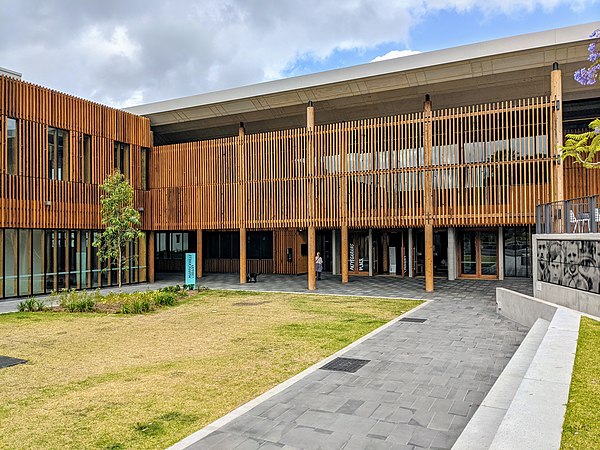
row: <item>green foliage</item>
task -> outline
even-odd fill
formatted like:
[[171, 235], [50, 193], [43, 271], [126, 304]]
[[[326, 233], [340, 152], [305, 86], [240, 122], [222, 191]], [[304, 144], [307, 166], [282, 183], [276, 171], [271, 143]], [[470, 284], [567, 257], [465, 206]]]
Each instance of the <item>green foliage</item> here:
[[179, 293], [182, 289], [183, 288], [178, 285], [174, 285], [176, 286], [166, 286], [159, 289], [159, 292], [166, 292], [175, 293]]
[[78, 291], [72, 290], [64, 290], [59, 293], [60, 302], [60, 306], [69, 312], [90, 312], [94, 311], [97, 301], [99, 295], [98, 292]]
[[576, 162], [587, 168], [600, 168], [600, 161], [595, 161], [597, 152], [600, 151], [600, 119], [596, 119], [589, 124], [590, 131], [579, 134], [566, 134], [566, 144], [562, 148], [562, 159], [569, 157], [574, 158]]
[[18, 304], [18, 310], [21, 312], [35, 312], [44, 311], [46, 307], [44, 301], [33, 298], [28, 298]]
[[567, 450], [574, 449], [596, 449], [600, 448], [600, 395], [600, 322], [582, 316], [580, 324], [580, 329], [572, 377], [562, 435], [561, 449]]
[[118, 286], [122, 286], [122, 271], [128, 268], [128, 262], [125, 256], [125, 249], [131, 241], [144, 235], [139, 229], [141, 224], [139, 212], [134, 208], [133, 201], [134, 190], [120, 171], [116, 171], [108, 177], [100, 187], [103, 191], [101, 199], [101, 205], [102, 225], [106, 228], [99, 235], [93, 245], [98, 248], [98, 257], [101, 262], [112, 261], [117, 266]]
[[121, 313], [126, 314], [141, 314], [149, 312], [155, 309], [155, 302], [153, 301], [153, 297], [156, 293], [140, 293], [136, 295], [131, 295], [127, 296], [124, 300], [121, 305]]
[[154, 301], [156, 305], [161, 306], [174, 306], [177, 302], [177, 298], [175, 294], [176, 293], [166, 292], [157, 292], [154, 296]]

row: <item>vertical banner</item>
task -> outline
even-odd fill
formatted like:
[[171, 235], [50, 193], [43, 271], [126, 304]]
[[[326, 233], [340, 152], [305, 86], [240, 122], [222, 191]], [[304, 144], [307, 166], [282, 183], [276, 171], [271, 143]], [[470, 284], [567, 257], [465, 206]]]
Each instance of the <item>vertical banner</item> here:
[[186, 253], [185, 264], [185, 284], [189, 286], [193, 286], [193, 289], [196, 289], [196, 253]]

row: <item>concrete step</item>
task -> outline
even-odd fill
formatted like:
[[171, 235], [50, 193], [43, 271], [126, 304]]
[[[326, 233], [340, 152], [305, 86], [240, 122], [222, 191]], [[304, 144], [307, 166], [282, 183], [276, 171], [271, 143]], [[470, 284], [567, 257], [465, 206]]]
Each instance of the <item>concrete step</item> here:
[[458, 450], [478, 450], [489, 449], [509, 407], [547, 332], [550, 322], [541, 318], [536, 320], [529, 332], [473, 416], [452, 448]]
[[527, 371], [517, 390], [489, 448], [493, 450], [513, 449], [542, 450], [559, 450], [562, 436], [562, 427], [567, 404], [579, 330], [580, 313], [566, 308], [558, 308], [551, 321], [547, 331], [535, 354]]

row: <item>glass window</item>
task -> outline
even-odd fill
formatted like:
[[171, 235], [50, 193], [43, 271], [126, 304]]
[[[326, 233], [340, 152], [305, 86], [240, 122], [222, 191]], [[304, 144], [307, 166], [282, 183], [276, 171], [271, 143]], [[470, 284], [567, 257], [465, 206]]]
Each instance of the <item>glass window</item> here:
[[89, 258], [90, 244], [89, 231], [80, 231], [80, 241], [79, 262], [80, 260], [79, 266], [81, 274], [81, 284], [83, 288], [91, 286], [91, 274], [89, 264]]
[[531, 277], [531, 233], [528, 227], [506, 227], [504, 230], [504, 272], [506, 277]]
[[13, 229], [6, 229], [4, 233], [4, 257], [5, 297], [17, 296], [17, 264], [18, 260], [17, 235], [17, 230]]
[[90, 135], [83, 135], [82, 146], [82, 181], [86, 183], [91, 183], [91, 171], [92, 159], [91, 150], [92, 140]]
[[19, 229], [19, 236], [19, 295], [23, 296], [31, 294], [32, 267], [31, 266], [31, 230], [27, 229]]
[[[90, 247], [91, 257], [91, 265], [90, 269], [92, 274], [92, 287], [100, 287], [100, 276], [99, 276], [101, 268], [99, 264], [97, 253], [97, 247]], [[96, 230], [92, 234], [92, 238], [91, 242], [97, 241], [99, 234]]]
[[114, 146], [114, 168], [120, 171], [124, 175], [126, 179], [130, 179], [129, 162], [129, 150], [130, 148], [128, 144], [123, 143], [115, 141]]
[[47, 230], [45, 236], [45, 288], [46, 292], [50, 292], [56, 290], [57, 280], [55, 268], [55, 232], [51, 230]]
[[17, 120], [12, 118], [6, 118], [7, 128], [7, 172], [10, 174], [18, 174], [18, 159], [19, 155], [18, 148], [18, 133]]
[[57, 231], [57, 267], [58, 281], [57, 288], [59, 291], [67, 287], [66, 280], [68, 273], [68, 269], [66, 265], [67, 243], [67, 233], [64, 231]]
[[73, 231], [69, 231], [68, 234], [68, 270], [69, 288], [75, 288], [79, 289], [81, 287], [80, 283], [79, 262], [77, 256], [77, 232]]
[[33, 283], [33, 294], [39, 294], [44, 292], [44, 282], [43, 259], [44, 252], [43, 239], [44, 230], [34, 229], [32, 232], [32, 254], [33, 258], [32, 261]]
[[68, 163], [69, 159], [69, 136], [66, 130], [48, 127], [48, 176], [50, 179], [63, 180], [68, 180], [68, 173], [69, 167]]
[[249, 232], [247, 235], [247, 259], [273, 259], [273, 240], [271, 231], [260, 231], [258, 232]]

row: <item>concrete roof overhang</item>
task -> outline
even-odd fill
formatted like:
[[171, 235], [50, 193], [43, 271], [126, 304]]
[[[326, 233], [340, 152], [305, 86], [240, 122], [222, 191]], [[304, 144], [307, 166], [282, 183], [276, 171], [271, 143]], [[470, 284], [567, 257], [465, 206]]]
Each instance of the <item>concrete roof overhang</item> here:
[[[308, 101], [314, 101], [316, 110], [315, 119], [317, 124], [402, 113], [420, 111], [425, 93], [430, 93], [435, 109], [545, 95], [549, 93], [549, 75], [553, 62], [558, 62], [564, 73], [571, 73], [583, 65], [588, 55], [587, 48], [590, 32], [600, 27], [600, 21], [586, 24], [490, 41], [296, 77], [131, 107], [127, 111], [149, 117], [155, 134], [155, 144], [162, 144], [236, 135], [239, 122], [244, 122], [248, 133], [305, 126], [305, 108]], [[592, 88], [583, 88], [569, 76], [563, 76], [563, 96], [565, 100], [589, 97]]]

